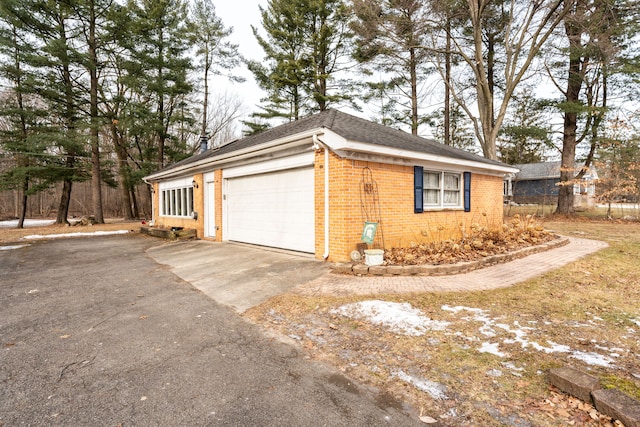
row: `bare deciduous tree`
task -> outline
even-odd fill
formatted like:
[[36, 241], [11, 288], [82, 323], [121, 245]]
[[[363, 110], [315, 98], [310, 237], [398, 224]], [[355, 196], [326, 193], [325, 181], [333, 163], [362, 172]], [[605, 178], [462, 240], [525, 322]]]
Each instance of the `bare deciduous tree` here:
[[[528, 77], [530, 69], [541, 49], [568, 12], [568, 2], [561, 0], [553, 0], [497, 2], [493, 0], [467, 0], [464, 8], [456, 8], [458, 23], [447, 28], [443, 23], [450, 22], [439, 7], [440, 14], [433, 23], [436, 30], [432, 34], [430, 49], [435, 53], [434, 58], [436, 67], [449, 88], [454, 99], [471, 119], [485, 157], [497, 160], [496, 141], [507, 112], [510, 99], [521, 82]], [[465, 66], [459, 69], [459, 79], [446, 79], [444, 58], [449, 52]], [[446, 47], [448, 39], [451, 44], [451, 52]], [[473, 79], [463, 78], [470, 72]], [[496, 21], [497, 14], [501, 20]]]

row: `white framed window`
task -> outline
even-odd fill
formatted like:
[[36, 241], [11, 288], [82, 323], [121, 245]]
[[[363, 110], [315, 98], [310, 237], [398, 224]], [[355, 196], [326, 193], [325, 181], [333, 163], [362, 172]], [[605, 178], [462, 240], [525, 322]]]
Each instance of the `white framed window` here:
[[503, 196], [505, 197], [509, 197], [513, 195], [513, 190], [512, 183], [511, 179], [504, 179], [503, 182]]
[[462, 174], [458, 173], [439, 171], [432, 171], [424, 170], [423, 193], [423, 205], [424, 209], [444, 208], [458, 208], [462, 207]]
[[183, 179], [160, 184], [160, 216], [192, 217], [194, 210], [194, 189], [191, 180]]

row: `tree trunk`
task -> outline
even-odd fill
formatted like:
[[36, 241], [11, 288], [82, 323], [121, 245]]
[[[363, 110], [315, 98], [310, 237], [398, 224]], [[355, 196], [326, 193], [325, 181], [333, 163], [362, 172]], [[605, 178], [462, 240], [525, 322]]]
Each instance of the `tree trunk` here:
[[451, 136], [451, 103], [450, 99], [451, 93], [451, 58], [451, 37], [450, 33], [451, 29], [451, 24], [449, 19], [447, 19], [446, 27], [447, 31], [446, 38], [445, 67], [445, 83], [444, 106], [444, 143], [447, 145], [452, 145]]
[[208, 44], [205, 53], [204, 79], [204, 89], [203, 112], [203, 116], [201, 130], [201, 136], [206, 138], [207, 134], [207, 124], [208, 102], [209, 89], [208, 84], [208, 77], [210, 66], [210, 56], [208, 48]]
[[132, 220], [136, 218], [132, 209], [132, 203], [131, 196], [129, 188], [128, 180], [128, 176], [121, 166], [119, 169], [119, 181], [122, 200], [123, 211], [123, 215], [125, 220]]
[[[73, 82], [71, 75], [71, 70], [70, 61], [68, 53], [69, 46], [66, 33], [66, 18], [60, 13], [58, 30], [61, 44], [63, 48], [61, 56], [62, 76], [64, 87], [65, 103], [64, 114], [64, 118], [66, 130], [65, 138], [75, 139], [76, 135], [76, 125], [75, 120], [76, 108], [74, 103]], [[68, 147], [64, 147], [67, 155], [65, 164], [66, 172], [56, 220], [56, 224], [69, 224], [67, 217], [71, 198], [72, 184], [72, 176], [75, 175], [75, 141], [72, 141]]]
[[[558, 191], [558, 201], [556, 213], [561, 214], [570, 214], [574, 213], [574, 196], [573, 192], [575, 171], [575, 144], [573, 145], [565, 145], [563, 148], [561, 164], [560, 181]], [[575, 134], [573, 136], [575, 139]]]
[[130, 184], [129, 185], [130, 179], [127, 160], [127, 153], [124, 142], [116, 126], [117, 120], [114, 120], [110, 127], [117, 160], [118, 162], [118, 178], [121, 195], [123, 210], [123, 215], [125, 220], [133, 220], [135, 217], [132, 211], [132, 203], [129, 190]]
[[410, 48], [410, 68], [411, 90], [411, 130], [413, 135], [418, 135], [418, 107], [417, 84], [417, 64], [415, 50], [414, 48]]
[[90, 119], [91, 127], [90, 131], [91, 145], [92, 177], [91, 183], [92, 195], [92, 205], [95, 222], [100, 224], [104, 223], [101, 183], [101, 168], [100, 163], [98, 111], [98, 79], [97, 70], [98, 64], [97, 55], [96, 28], [95, 1], [90, 1], [89, 33], [88, 48], [89, 52], [88, 64], [90, 79]]
[[[70, 201], [71, 199], [72, 181], [71, 179], [64, 179], [63, 187], [56, 219], [56, 224], [69, 224], [68, 220], [68, 216]], [[66, 163], [69, 163], [70, 159], [73, 161], [72, 158], [68, 158]]]
[[[568, 18], [565, 22], [565, 29], [569, 42], [569, 57], [568, 76], [566, 94], [566, 103], [570, 106], [564, 114], [562, 156], [557, 208], [555, 213], [568, 215], [574, 213], [574, 206], [573, 183], [575, 175], [575, 157], [577, 141], [577, 128], [578, 114], [574, 106], [578, 104], [583, 81], [582, 40], [582, 32], [581, 27]], [[585, 6], [581, 0], [576, 4], [576, 9], [572, 18], [581, 15]]]
[[25, 177], [23, 181], [22, 198], [21, 196], [20, 212], [18, 220], [17, 228], [24, 228], [24, 221], [26, 216], [28, 199], [29, 178]]
[[[26, 145], [28, 137], [26, 118], [26, 114], [24, 106], [22, 82], [22, 70], [20, 57], [18, 49], [18, 35], [16, 26], [12, 26], [13, 43], [15, 47], [14, 58], [14, 64], [16, 71], [16, 81], [15, 79], [16, 89], [15, 91], [17, 104], [20, 114], [20, 126], [21, 136]], [[29, 172], [26, 172], [23, 181], [22, 196], [18, 220], [17, 228], [23, 228], [27, 211], [28, 201], [29, 179]], [[30, 162], [27, 156], [20, 156], [18, 162], [23, 164], [23, 166], [28, 167]]]
[[140, 218], [139, 205], [138, 207], [137, 197], [135, 193], [135, 187], [131, 186], [129, 186], [129, 191], [133, 207], [133, 213], [136, 218]]
[[164, 152], [166, 135], [164, 131], [165, 127], [165, 112], [164, 85], [167, 84], [164, 80], [164, 76], [163, 72], [164, 68], [164, 34], [161, 28], [159, 36], [160, 39], [158, 57], [157, 81], [159, 85], [157, 115], [158, 113], [158, 127], [157, 131], [158, 135], [158, 168], [162, 169], [164, 165]]

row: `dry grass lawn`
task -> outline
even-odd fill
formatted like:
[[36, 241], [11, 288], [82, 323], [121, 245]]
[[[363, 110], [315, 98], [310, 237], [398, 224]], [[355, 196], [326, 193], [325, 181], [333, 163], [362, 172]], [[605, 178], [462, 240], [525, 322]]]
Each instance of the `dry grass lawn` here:
[[[408, 401], [424, 415], [439, 420], [439, 425], [526, 426], [547, 426], [570, 425], [603, 426], [620, 424], [600, 414], [590, 405], [565, 395], [547, 384], [546, 373], [549, 368], [568, 365], [596, 375], [606, 387], [615, 386], [640, 400], [640, 268], [640, 223], [568, 221], [545, 222], [544, 227], [562, 234], [607, 241], [611, 247], [557, 270], [507, 289], [472, 293], [435, 293], [338, 298], [313, 298], [296, 295], [283, 295], [249, 311], [247, 318], [300, 343], [310, 357], [333, 364], [349, 376], [381, 388], [396, 397]], [[408, 303], [430, 319], [449, 323], [443, 330], [430, 330], [422, 336], [407, 336], [361, 318], [347, 317], [335, 311], [346, 304], [369, 300]]]
[[126, 221], [117, 219], [106, 219], [104, 224], [87, 225], [83, 226], [79, 225], [74, 226], [62, 225], [34, 226], [20, 229], [14, 228], [0, 228], [0, 243], [17, 242], [26, 236], [33, 235], [50, 235], [55, 234], [82, 233], [98, 231], [107, 231], [130, 230], [138, 231], [141, 225], [140, 221]]

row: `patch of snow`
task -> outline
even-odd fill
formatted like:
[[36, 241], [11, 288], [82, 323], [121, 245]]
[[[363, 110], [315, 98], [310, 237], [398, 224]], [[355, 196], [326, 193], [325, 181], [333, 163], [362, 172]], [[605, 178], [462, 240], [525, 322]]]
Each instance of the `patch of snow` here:
[[[521, 342], [525, 341], [524, 338], [527, 334], [525, 331], [525, 329], [529, 330], [533, 330], [533, 328], [526, 328], [522, 327], [518, 329], [511, 329], [510, 325], [502, 324], [497, 324], [496, 327], [500, 328], [506, 331], [507, 332], [515, 335], [515, 339], [513, 340], [516, 342]], [[516, 324], [515, 321], [514, 324]]]
[[117, 230], [115, 231], [106, 231], [84, 232], [80, 232], [61, 234], [39, 235], [28, 235], [23, 237], [22, 239], [31, 240], [47, 239], [68, 238], [76, 237], [95, 236], [100, 236], [122, 234], [126, 234], [130, 232], [129, 230]]
[[492, 343], [484, 342], [478, 350], [481, 353], [489, 353], [495, 355], [499, 357], [505, 357], [508, 355], [507, 354], [499, 351], [498, 349], [499, 343]]
[[576, 350], [577, 351], [573, 351], [569, 357], [577, 359], [582, 361], [588, 364], [593, 365], [605, 367], [612, 367], [614, 360], [611, 358], [597, 353], [591, 352], [584, 352]]
[[461, 311], [468, 311], [473, 313], [482, 314], [486, 313], [488, 311], [481, 309], [462, 306], [457, 306], [453, 307], [448, 305], [444, 305], [440, 307], [444, 311], [449, 311], [455, 314], [459, 313]]
[[523, 372], [526, 370], [522, 367], [518, 367], [512, 362], [503, 362], [500, 364], [506, 368], [512, 371], [511, 374], [518, 377], [522, 377], [522, 374], [519, 372]]
[[625, 349], [617, 347], [613, 347], [611, 348], [602, 346], [598, 344], [596, 344], [595, 347], [596, 349], [605, 351], [614, 352], [625, 352]]
[[[604, 350], [610, 352], [609, 356], [603, 355], [593, 352], [584, 352], [576, 350], [572, 350], [569, 346], [556, 343], [551, 341], [546, 341], [550, 346], [543, 346], [537, 342], [526, 339], [528, 330], [536, 330], [533, 328], [520, 326], [518, 322], [514, 320], [513, 324], [516, 328], [506, 324], [501, 323], [497, 323], [487, 315], [485, 310], [459, 306], [453, 307], [444, 305], [441, 309], [454, 313], [458, 313], [462, 311], [470, 312], [476, 314], [470, 319], [463, 319], [483, 322], [483, 326], [479, 328], [480, 333], [486, 336], [496, 336], [494, 327], [513, 335], [513, 338], [504, 338], [503, 344], [514, 344], [518, 343], [525, 349], [530, 347], [535, 350], [544, 352], [548, 354], [553, 353], [569, 353], [569, 357], [581, 360], [588, 364], [609, 367], [613, 366], [614, 357], [620, 357], [615, 351], [623, 351], [623, 349], [617, 348], [607, 348], [598, 346], [595, 340], [590, 341], [595, 344], [596, 349]], [[505, 353], [501, 352], [498, 347], [500, 343], [489, 343], [485, 342], [481, 346], [478, 351], [482, 353], [489, 353], [501, 357], [505, 357]], [[581, 324], [573, 326], [591, 326]]]
[[462, 311], [470, 312], [474, 315], [470, 317], [462, 317], [462, 320], [478, 321], [484, 324], [479, 328], [479, 332], [483, 335], [487, 337], [496, 337], [496, 332], [492, 327], [494, 320], [489, 317], [486, 310], [476, 308], [472, 308], [463, 306], [457, 306], [453, 307], [448, 305], [444, 305], [440, 307], [444, 311], [448, 311], [456, 314]]
[[[45, 226], [54, 224], [56, 220], [42, 219], [25, 219], [22, 226], [26, 227]], [[0, 228], [13, 228], [17, 227], [18, 223], [18, 219], [12, 220], [0, 221]]]
[[445, 386], [436, 382], [428, 380], [423, 378], [417, 377], [407, 374], [401, 370], [397, 370], [399, 371], [392, 372], [392, 376], [396, 377], [414, 386], [420, 390], [430, 395], [433, 399], [444, 400], [448, 399], [446, 392], [447, 391]]
[[638, 326], [640, 326], [640, 319], [637, 319], [631, 318], [630, 321]]
[[330, 312], [355, 319], [365, 319], [373, 324], [380, 325], [396, 333], [412, 336], [422, 336], [429, 330], [445, 330], [450, 324], [449, 322], [433, 320], [423, 315], [421, 311], [412, 307], [409, 303], [399, 303], [376, 300], [370, 300], [344, 305]]
[[24, 244], [22, 245], [16, 245], [0, 246], [0, 251], [6, 250], [10, 250], [17, 249], [29, 246], [28, 244]]
[[530, 345], [535, 349], [539, 351], [543, 351], [548, 354], [553, 353], [566, 353], [571, 351], [570, 347], [565, 345], [558, 344], [551, 341], [546, 342], [552, 346], [548, 347], [544, 347], [536, 342], [529, 342]]
[[503, 375], [501, 370], [495, 369], [491, 369], [486, 372], [487, 377], [488, 376], [495, 377], [500, 377]]

